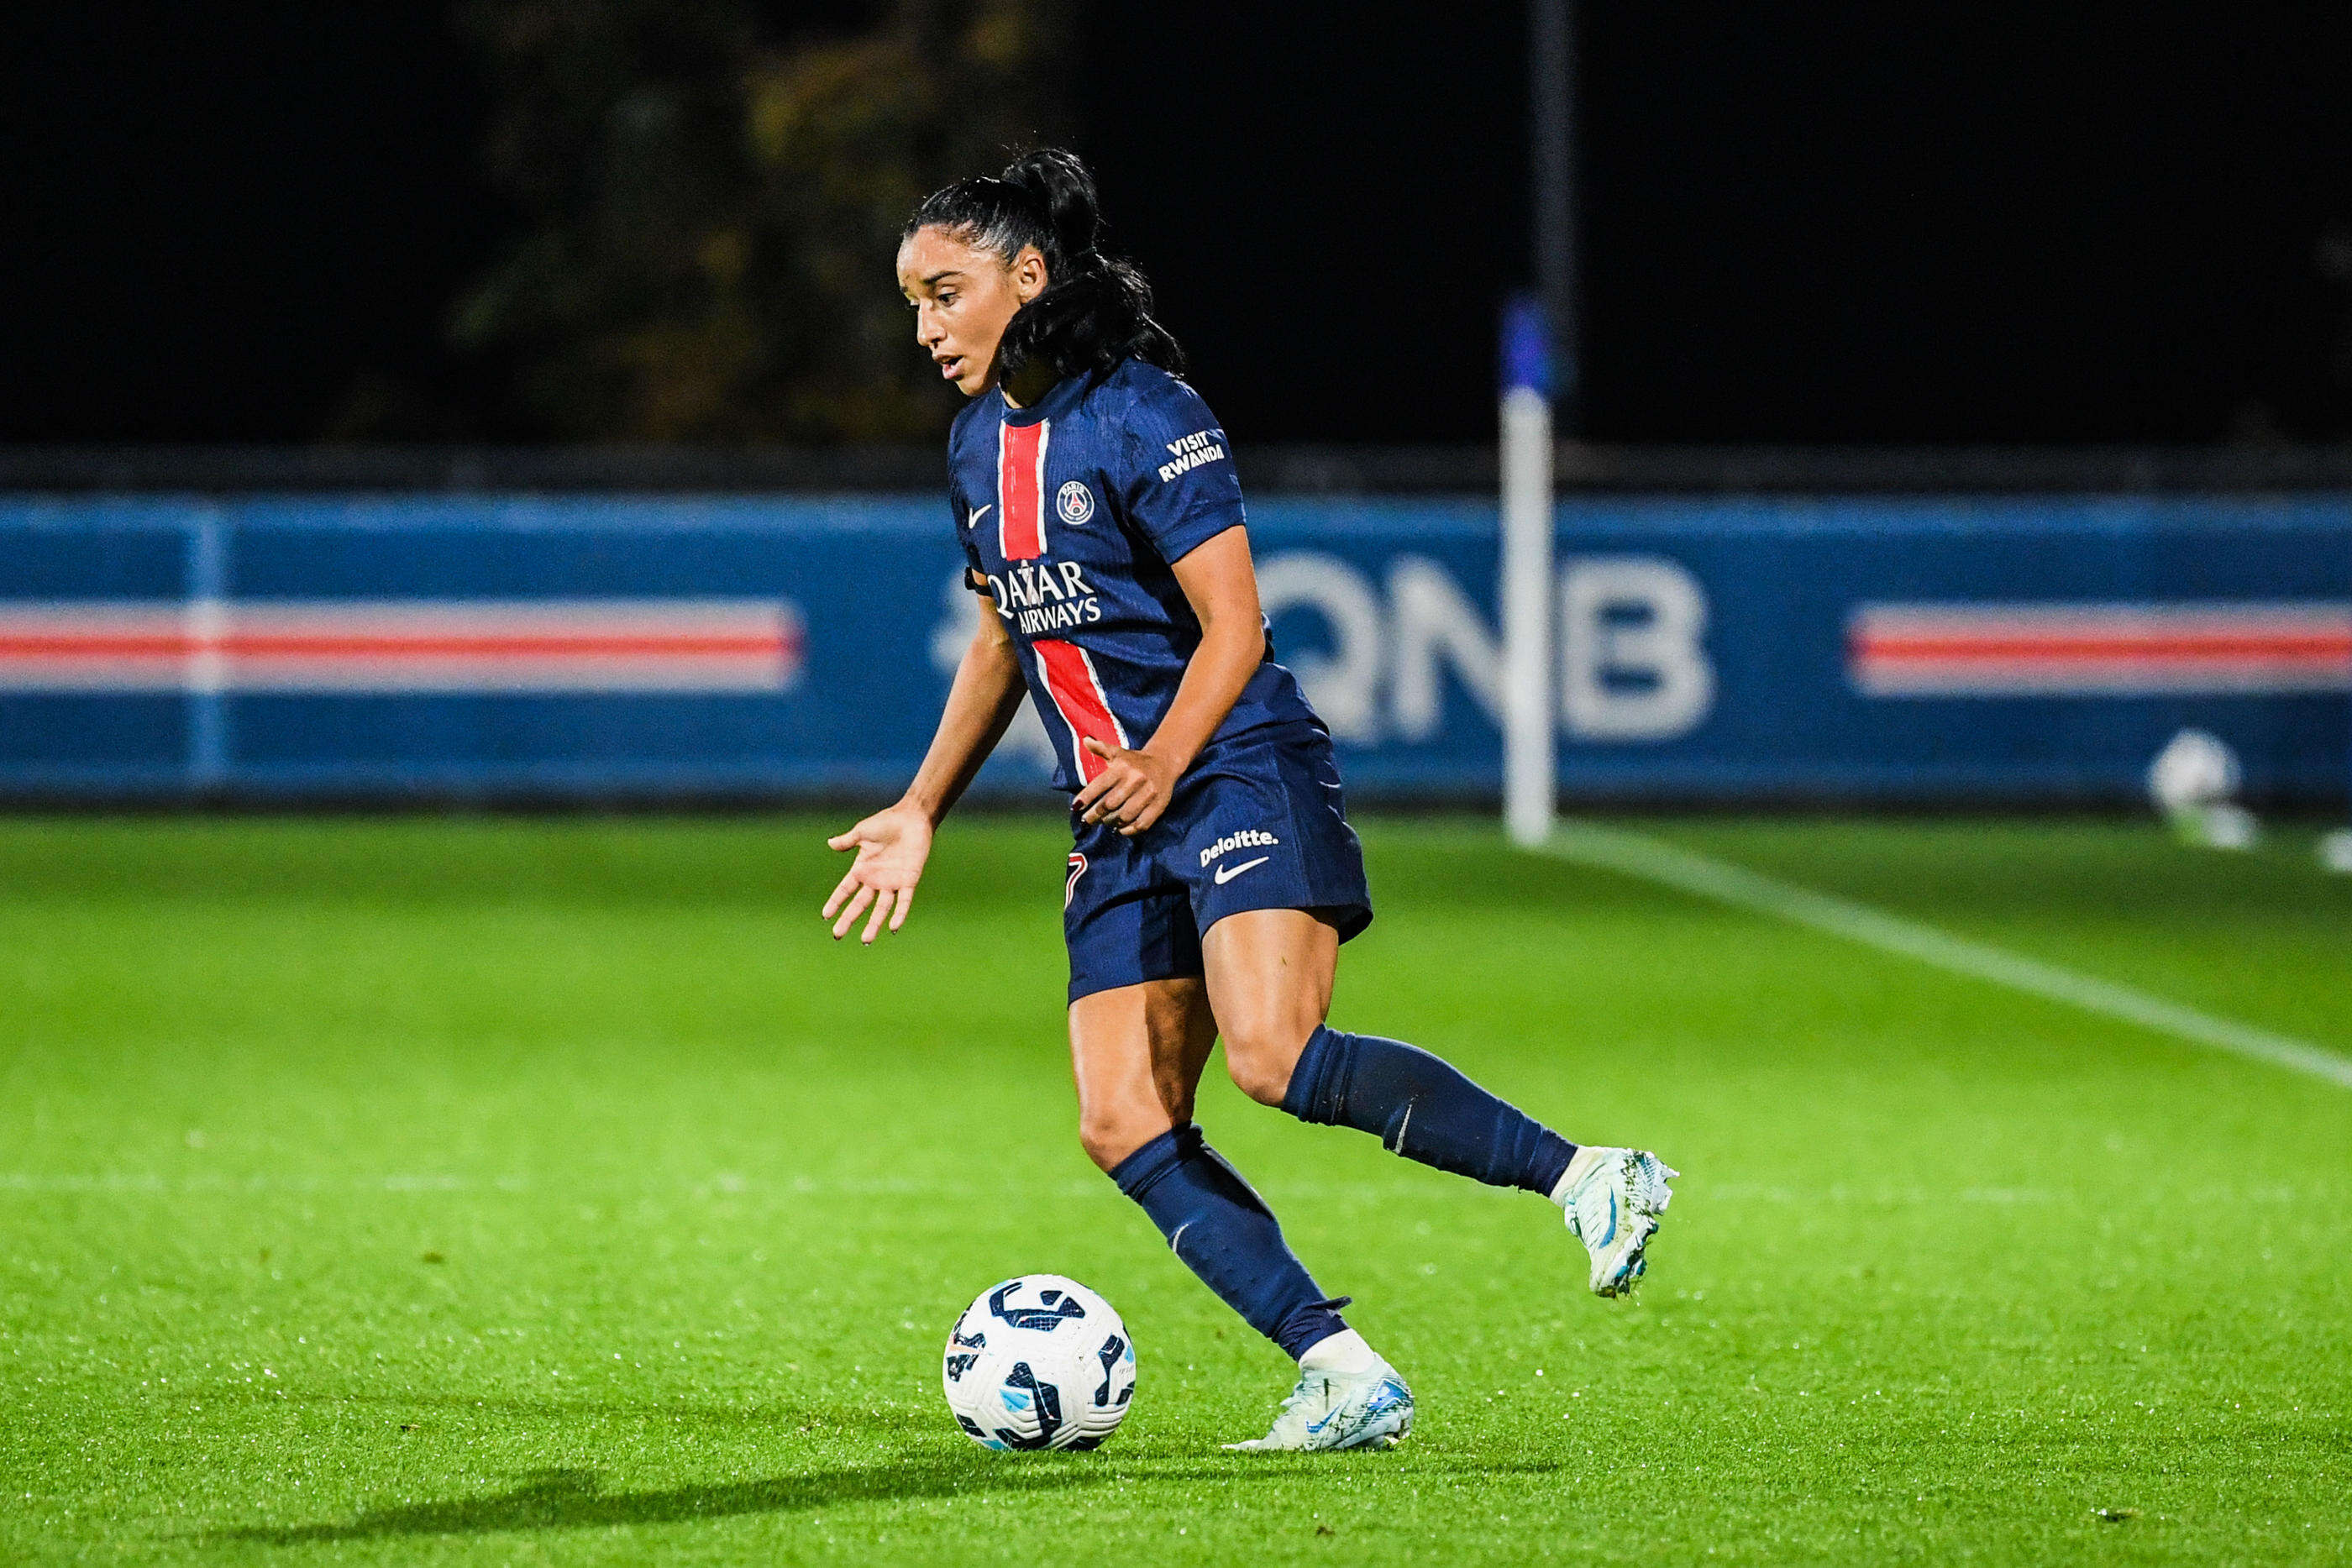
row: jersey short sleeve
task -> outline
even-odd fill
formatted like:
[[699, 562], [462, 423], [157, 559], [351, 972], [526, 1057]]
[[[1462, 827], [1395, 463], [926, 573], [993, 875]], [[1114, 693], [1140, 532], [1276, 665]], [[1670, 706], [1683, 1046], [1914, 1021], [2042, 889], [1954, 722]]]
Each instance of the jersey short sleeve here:
[[1245, 522], [1240, 486], [1224, 433], [1203, 400], [1187, 384], [1171, 377], [1149, 389], [1137, 402], [1126, 422], [1124, 447], [1126, 471], [1118, 477], [1124, 510], [1165, 560], [1171, 564], [1214, 536]]

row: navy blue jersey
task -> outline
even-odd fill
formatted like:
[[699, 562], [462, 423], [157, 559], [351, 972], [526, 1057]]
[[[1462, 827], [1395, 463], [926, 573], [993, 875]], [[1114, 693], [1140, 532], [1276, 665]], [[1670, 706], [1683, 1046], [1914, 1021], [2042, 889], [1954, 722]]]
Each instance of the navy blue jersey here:
[[[1085, 737], [1131, 749], [1142, 747], [1167, 714], [1202, 630], [1170, 567], [1193, 549], [1245, 521], [1241, 493], [1223, 433], [1200, 395], [1169, 372], [1130, 358], [1097, 386], [1067, 376], [1034, 407], [1013, 409], [994, 389], [959, 413], [950, 438], [950, 503], [968, 560], [1006, 623], [1034, 702], [1057, 751], [1056, 787], [1073, 792], [1105, 765], [1080, 745]], [[1268, 726], [1319, 722], [1268, 643], [1267, 655], [1201, 756]]]

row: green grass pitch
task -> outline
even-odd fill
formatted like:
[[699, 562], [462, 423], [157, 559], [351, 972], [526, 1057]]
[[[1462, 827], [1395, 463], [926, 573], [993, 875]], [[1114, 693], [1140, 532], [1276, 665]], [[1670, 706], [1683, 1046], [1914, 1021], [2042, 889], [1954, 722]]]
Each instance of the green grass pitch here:
[[[2352, 1545], [2352, 1092], [1622, 877], [1514, 853], [1483, 825], [1375, 819], [1365, 827], [1381, 918], [1344, 956], [1335, 1022], [1428, 1044], [1573, 1137], [1654, 1145], [1685, 1173], [1636, 1302], [1598, 1301], [1554, 1209], [1396, 1161], [1362, 1135], [1296, 1124], [1213, 1083], [1201, 1119], [1278, 1209], [1307, 1263], [1414, 1384], [1420, 1425], [1393, 1454], [1255, 1458], [1218, 1450], [1269, 1419], [1289, 1369], [1200, 1287], [1076, 1147], [1061, 1021], [1063, 836], [1044, 819], [951, 824], [907, 933], [868, 953], [827, 942], [814, 910], [839, 870], [815, 819], [723, 821], [5, 821], [0, 841], [0, 1561], [42, 1563], [1421, 1563], [2347, 1562]], [[2098, 821], [1686, 820], [1643, 828], [1705, 852], [2339, 1051], [2352, 1049], [2352, 882], [2325, 877], [2295, 842], [2238, 857], [2174, 848], [2153, 826]], [[1136, 1331], [1141, 1386], [1125, 1430], [1095, 1455], [993, 1456], [966, 1443], [940, 1405], [939, 1347], [954, 1312], [982, 1286], [1026, 1270], [1070, 1272], [1107, 1293]]]

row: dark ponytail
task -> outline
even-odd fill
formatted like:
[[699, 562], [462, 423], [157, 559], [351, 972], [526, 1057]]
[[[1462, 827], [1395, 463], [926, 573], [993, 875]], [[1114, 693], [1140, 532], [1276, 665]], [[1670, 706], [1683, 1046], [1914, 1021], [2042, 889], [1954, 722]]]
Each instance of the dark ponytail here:
[[1097, 383], [1127, 358], [1136, 358], [1181, 375], [1185, 357], [1174, 338], [1151, 317], [1152, 288], [1131, 264], [1105, 256], [1097, 246], [1102, 225], [1094, 178], [1080, 159], [1064, 149], [1043, 149], [1020, 156], [998, 176], [974, 176], [937, 191], [919, 206], [904, 232], [908, 235], [934, 225], [1010, 263], [1026, 246], [1034, 245], [1046, 260], [1047, 287], [1013, 316], [999, 346], [1001, 374], [1012, 380], [1031, 365], [1044, 365], [1061, 377], [1083, 373]]

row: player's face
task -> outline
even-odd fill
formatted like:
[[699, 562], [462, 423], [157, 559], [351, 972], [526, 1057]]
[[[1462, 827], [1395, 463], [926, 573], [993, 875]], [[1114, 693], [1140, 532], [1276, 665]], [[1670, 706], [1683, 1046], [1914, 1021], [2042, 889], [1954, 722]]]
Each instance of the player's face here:
[[901, 289], [915, 310], [917, 340], [940, 367], [941, 375], [968, 397], [984, 393], [997, 381], [997, 350], [1005, 328], [1020, 308], [1044, 290], [1045, 277], [1044, 259], [1034, 246], [1026, 247], [1009, 263], [990, 251], [974, 246], [936, 226], [925, 226], [905, 240], [897, 256], [897, 272]]

